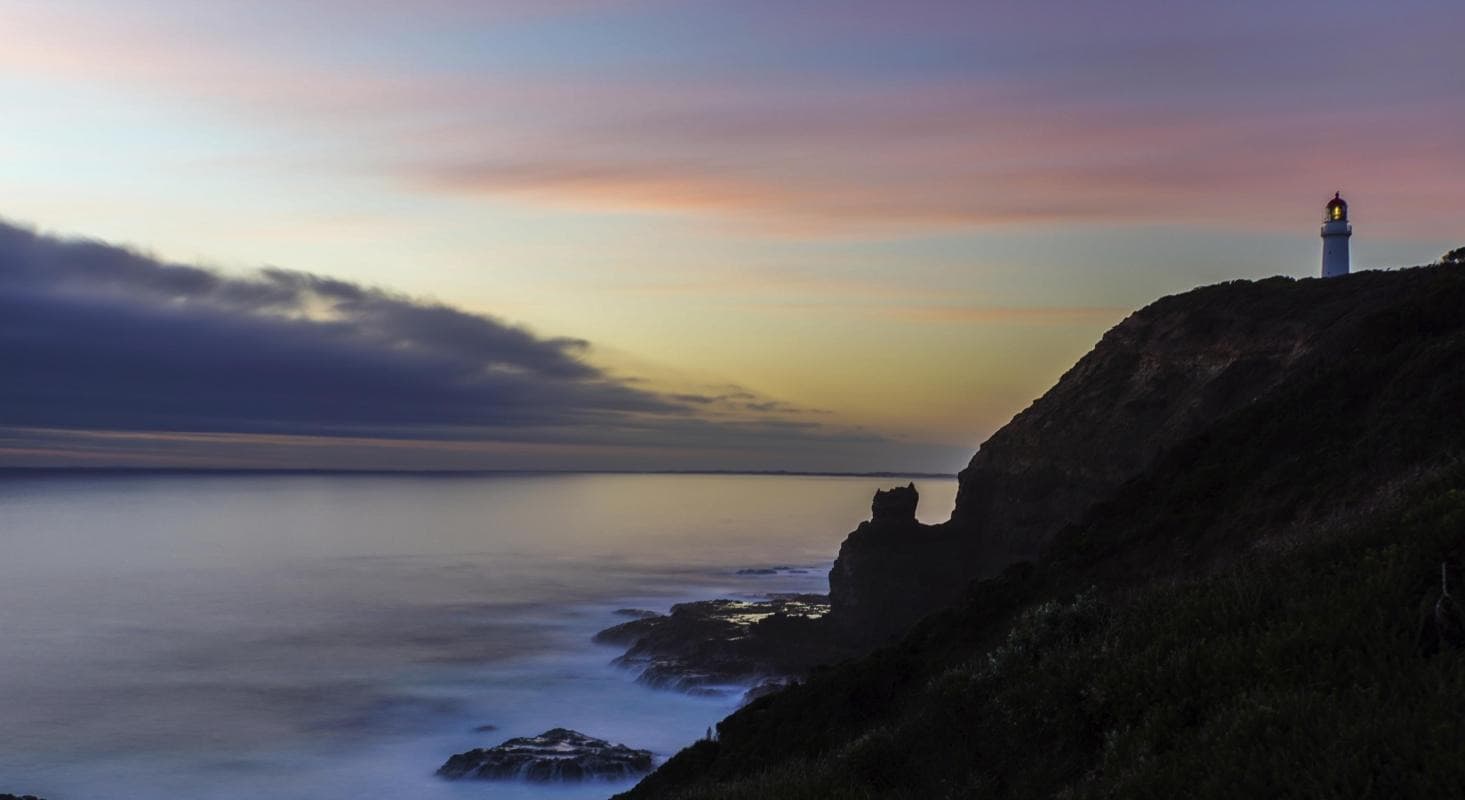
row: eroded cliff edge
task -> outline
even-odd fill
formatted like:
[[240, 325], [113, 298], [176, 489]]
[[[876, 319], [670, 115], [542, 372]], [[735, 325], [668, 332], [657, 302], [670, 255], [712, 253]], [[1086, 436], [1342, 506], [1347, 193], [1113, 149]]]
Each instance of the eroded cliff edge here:
[[831, 575], [831, 620], [853, 638], [875, 643], [904, 630], [922, 615], [955, 602], [971, 580], [995, 575], [1014, 562], [1036, 559], [1058, 532], [1081, 521], [1091, 510], [1214, 424], [1267, 401], [1287, 379], [1337, 367], [1356, 350], [1383, 344], [1403, 326], [1429, 318], [1419, 304], [1432, 302], [1427, 284], [1441, 280], [1435, 269], [1359, 273], [1344, 279], [1298, 281], [1286, 278], [1220, 284], [1161, 299], [1128, 316], [1058, 380], [1052, 388], [984, 442], [959, 477], [959, 491], [951, 520], [938, 525], [921, 525], [913, 518], [876, 515], [845, 539]]
[[[959, 513], [941, 526], [869, 522], [846, 542], [840, 580], [858, 603], [841, 603], [848, 624], [880, 605], [879, 593], [901, 585], [900, 564], [872, 557], [904, 536], [934, 559], [961, 556], [975, 575], [1001, 573], [966, 584], [954, 603], [862, 657], [811, 673], [804, 682], [752, 703], [719, 724], [716, 736], [683, 750], [624, 797], [690, 800], [795, 797], [1209, 797], [1309, 795], [1459, 796], [1465, 780], [1458, 744], [1465, 736], [1465, 616], [1454, 603], [1465, 568], [1465, 269], [1443, 265], [1330, 279], [1226, 284], [1159, 301], [1118, 327], [1056, 387], [989, 442], [962, 477]], [[1065, 408], [1049, 402], [1063, 391], [1073, 403], [1101, 406]]]

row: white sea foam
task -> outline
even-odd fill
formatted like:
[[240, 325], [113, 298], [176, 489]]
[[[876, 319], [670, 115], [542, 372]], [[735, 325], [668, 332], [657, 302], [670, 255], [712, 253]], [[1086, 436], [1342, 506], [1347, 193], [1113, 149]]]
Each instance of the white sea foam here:
[[[669, 756], [735, 707], [737, 697], [703, 698], [647, 689], [607, 663], [618, 651], [589, 643], [595, 630], [625, 621], [616, 608], [666, 609], [676, 601], [769, 592], [824, 591], [826, 570], [842, 536], [865, 516], [872, 491], [889, 480], [847, 478], [605, 475], [456, 477], [326, 476], [87, 476], [0, 479], [0, 710], [0, 790], [72, 800], [300, 798], [342, 800], [364, 797], [482, 798], [486, 786], [437, 780], [432, 773], [450, 754], [562, 727]], [[494, 798], [603, 798], [626, 783], [562, 787], [495, 784]], [[923, 511], [936, 517], [949, 511], [954, 481], [923, 481]], [[736, 570], [772, 563], [808, 569], [751, 577]]]

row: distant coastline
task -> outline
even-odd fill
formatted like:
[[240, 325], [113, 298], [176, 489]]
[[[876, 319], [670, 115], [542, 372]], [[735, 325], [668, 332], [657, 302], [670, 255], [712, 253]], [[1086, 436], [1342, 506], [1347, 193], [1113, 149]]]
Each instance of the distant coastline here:
[[112, 475], [127, 476], [164, 475], [199, 475], [222, 476], [232, 475], [369, 476], [422, 477], [468, 477], [556, 475], [676, 475], [830, 477], [939, 479], [956, 479], [956, 473], [904, 471], [843, 472], [833, 471], [773, 470], [447, 470], [238, 468], [139, 467], [119, 466], [90, 467], [84, 466], [58, 466], [54, 467], [0, 467], [0, 477], [54, 475]]

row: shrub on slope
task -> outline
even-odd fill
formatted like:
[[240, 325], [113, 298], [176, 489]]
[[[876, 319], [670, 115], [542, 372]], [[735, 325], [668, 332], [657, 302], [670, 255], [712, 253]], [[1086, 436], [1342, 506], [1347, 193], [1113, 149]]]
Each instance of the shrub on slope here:
[[[903, 695], [893, 714], [822, 754], [786, 760], [721, 782], [702, 780], [631, 795], [697, 800], [858, 797], [926, 798], [1011, 797], [1463, 796], [1465, 789], [1465, 652], [1450, 648], [1430, 657], [1418, 649], [1420, 614], [1439, 591], [1440, 562], [1455, 559], [1465, 545], [1465, 490], [1437, 490], [1409, 511], [1388, 514], [1345, 534], [1299, 545], [1192, 581], [1160, 584], [1106, 598], [1093, 591], [1039, 604], [1020, 613], [1001, 642], [980, 655], [937, 670]], [[878, 660], [845, 669], [880, 669]], [[1451, 483], [1465, 486], [1465, 474], [1455, 474]], [[724, 742], [705, 742], [698, 747], [715, 750]]]

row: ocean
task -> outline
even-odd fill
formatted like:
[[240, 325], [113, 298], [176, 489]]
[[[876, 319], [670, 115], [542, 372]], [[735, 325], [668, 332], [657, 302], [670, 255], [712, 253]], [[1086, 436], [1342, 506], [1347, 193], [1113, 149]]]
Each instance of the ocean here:
[[[738, 696], [698, 697], [646, 688], [609, 663], [620, 651], [590, 643], [594, 632], [622, 621], [618, 608], [666, 609], [684, 600], [827, 591], [827, 570], [844, 535], [867, 516], [873, 491], [906, 481], [886, 478], [734, 475], [12, 474], [0, 477], [0, 791], [62, 800], [464, 798], [605, 798], [629, 783], [559, 786], [439, 780], [433, 772], [451, 754], [562, 726], [669, 757], [738, 706]], [[949, 517], [957, 485], [952, 479], [917, 479], [925, 521]], [[773, 576], [738, 573], [771, 566], [794, 566]]]

